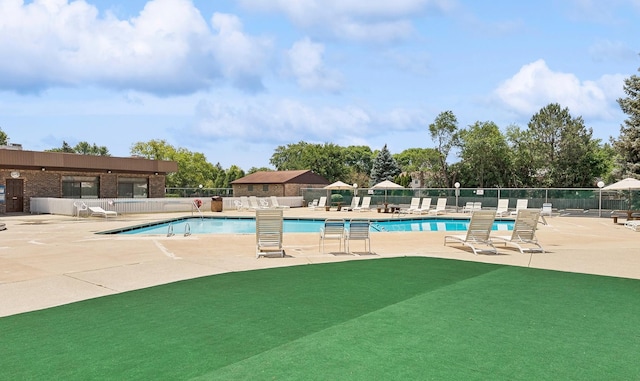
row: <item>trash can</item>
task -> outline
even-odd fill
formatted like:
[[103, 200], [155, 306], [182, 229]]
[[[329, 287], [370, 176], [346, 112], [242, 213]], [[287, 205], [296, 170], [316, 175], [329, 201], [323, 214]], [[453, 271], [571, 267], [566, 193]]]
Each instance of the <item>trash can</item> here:
[[218, 196], [213, 196], [211, 199], [211, 211], [214, 212], [222, 212], [223, 206], [223, 204], [222, 197]]

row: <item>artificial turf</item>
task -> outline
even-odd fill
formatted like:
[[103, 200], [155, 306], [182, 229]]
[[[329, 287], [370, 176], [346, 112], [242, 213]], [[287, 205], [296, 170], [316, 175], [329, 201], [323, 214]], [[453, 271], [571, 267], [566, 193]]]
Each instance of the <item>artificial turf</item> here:
[[640, 281], [635, 280], [430, 258], [408, 257], [311, 265], [232, 273], [194, 279], [23, 314], [0, 318], [0, 379], [129, 380], [135, 379], [296, 380], [462, 380], [640, 380]]

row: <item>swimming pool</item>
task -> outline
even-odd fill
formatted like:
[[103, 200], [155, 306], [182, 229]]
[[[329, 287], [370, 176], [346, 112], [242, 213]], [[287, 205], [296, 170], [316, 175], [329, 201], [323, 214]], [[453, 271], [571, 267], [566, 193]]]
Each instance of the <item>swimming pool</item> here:
[[[171, 230], [176, 234], [182, 234], [188, 230], [192, 234], [255, 234], [255, 218], [233, 218], [205, 217], [203, 218], [184, 218], [143, 225], [138, 225], [122, 229], [101, 232], [101, 234], [138, 234], [165, 235]], [[372, 220], [371, 232], [398, 232], [441, 231], [467, 231], [469, 219], [428, 218], [411, 218], [409, 219], [377, 220]], [[283, 223], [283, 229], [285, 233], [319, 233], [324, 223], [323, 219], [285, 219]], [[496, 220], [493, 225], [493, 230], [500, 230], [505, 231], [513, 229], [514, 220]]]

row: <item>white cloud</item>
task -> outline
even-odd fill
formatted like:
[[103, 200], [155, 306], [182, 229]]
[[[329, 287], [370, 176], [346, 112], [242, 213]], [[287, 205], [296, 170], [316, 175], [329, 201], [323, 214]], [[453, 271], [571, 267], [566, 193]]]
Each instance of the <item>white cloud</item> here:
[[413, 27], [410, 19], [430, 9], [447, 10], [453, 7], [455, 0], [371, 0], [367, 1], [355, 0], [299, 0], [295, 1], [285, 0], [239, 0], [244, 7], [255, 10], [283, 12], [297, 25], [304, 28], [312, 29], [327, 30], [335, 36], [350, 40], [384, 42], [406, 38], [413, 33]]
[[633, 60], [637, 58], [637, 53], [623, 42], [619, 41], [613, 41], [602, 39], [600, 39], [589, 47], [589, 53], [594, 61], [622, 60], [624, 61], [629, 60]]
[[290, 73], [295, 77], [298, 84], [301, 88], [313, 90], [316, 89], [332, 91], [338, 91], [341, 87], [341, 77], [338, 72], [330, 70], [325, 67], [323, 58], [324, 52], [324, 45], [312, 42], [308, 37], [294, 43], [291, 49], [287, 51], [288, 64]]
[[572, 115], [601, 119], [609, 119], [615, 112], [615, 99], [622, 95], [622, 84], [623, 76], [619, 75], [602, 76], [598, 81], [582, 81], [573, 74], [567, 73], [555, 72], [549, 69], [544, 60], [539, 60], [523, 66], [517, 74], [503, 82], [494, 92], [499, 101], [518, 114], [525, 116], [531, 116], [550, 103], [558, 103], [563, 107], [568, 107]]
[[385, 111], [373, 111], [365, 107], [353, 105], [337, 106], [315, 106], [291, 99], [277, 99], [254, 98], [234, 102], [222, 102], [210, 100], [200, 102], [197, 108], [193, 133], [203, 140], [231, 140], [238, 139], [252, 143], [286, 144], [301, 140], [312, 142], [323, 142], [330, 141], [337, 144], [346, 145], [356, 143], [361, 144], [365, 140], [388, 134], [394, 131], [404, 131], [419, 130], [424, 128], [427, 118], [423, 111], [397, 108]]
[[261, 88], [260, 77], [264, 69], [263, 63], [270, 45], [269, 41], [243, 34], [240, 21], [235, 16], [215, 14], [209, 26], [191, 0], [150, 0], [137, 17], [126, 20], [117, 19], [112, 13], [100, 16], [97, 8], [83, 1], [49, 0], [38, 0], [25, 4], [19, 0], [2, 0], [0, 4], [0, 49], [7, 58], [0, 61], [0, 88], [22, 92], [40, 91], [49, 87], [62, 86], [95, 85], [119, 89], [131, 89], [160, 94], [189, 93], [210, 87], [215, 81], [226, 80], [246, 89], [256, 90]]

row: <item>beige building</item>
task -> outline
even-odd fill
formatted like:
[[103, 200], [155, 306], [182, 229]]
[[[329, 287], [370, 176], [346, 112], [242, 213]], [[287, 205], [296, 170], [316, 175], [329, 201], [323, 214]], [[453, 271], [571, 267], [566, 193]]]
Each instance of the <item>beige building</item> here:
[[255, 196], [260, 197], [275, 196], [280, 197], [297, 196], [301, 196], [301, 189], [306, 188], [321, 188], [329, 184], [327, 179], [309, 170], [293, 170], [289, 171], [266, 171], [256, 172], [236, 180], [231, 183], [234, 196]]
[[151, 160], [140, 158], [123, 158], [117, 157], [85, 155], [69, 153], [25, 151], [18, 145], [0, 147], [0, 213], [30, 212], [30, 198], [35, 197], [86, 199], [109, 198], [153, 198], [164, 197], [166, 173], [177, 172], [177, 162]]

